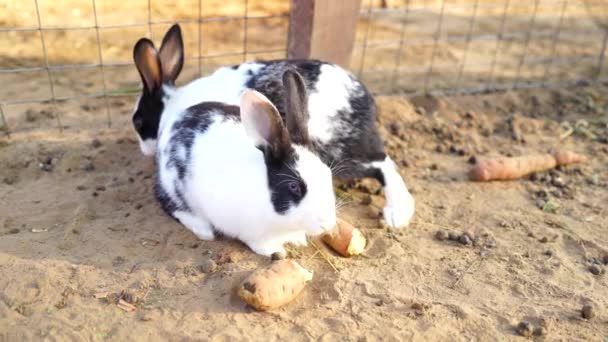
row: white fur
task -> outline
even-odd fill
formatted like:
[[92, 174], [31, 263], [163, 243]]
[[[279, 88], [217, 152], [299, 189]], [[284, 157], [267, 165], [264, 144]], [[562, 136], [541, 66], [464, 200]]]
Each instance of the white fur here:
[[220, 102], [231, 105], [239, 105], [240, 96], [245, 89], [249, 71], [256, 73], [263, 65], [258, 63], [246, 63], [235, 69], [224, 67], [217, 69], [214, 73], [209, 76], [197, 79], [180, 88], [175, 88], [164, 86], [164, 90], [167, 96], [164, 100], [165, 108], [161, 116], [159, 131], [165, 127], [167, 120], [171, 121], [171, 116], [181, 112], [189, 107], [205, 101], [209, 101]]
[[371, 163], [371, 165], [380, 169], [384, 177], [385, 183], [385, 188], [386, 204], [383, 210], [383, 215], [387, 224], [393, 227], [403, 227], [408, 225], [414, 213], [415, 207], [415, 203], [414, 199], [409, 192], [402, 178], [399, 174], [394, 163], [388, 155], [384, 161]]
[[[336, 225], [335, 201], [330, 170], [313, 153], [302, 147], [294, 146], [299, 156], [296, 168], [307, 185], [307, 193], [300, 203], [282, 215], [275, 213], [271, 200], [271, 194], [268, 186], [266, 168], [262, 152], [255, 147], [251, 137], [247, 135], [242, 123], [234, 120], [225, 120], [220, 114], [204, 133], [196, 136], [193, 146], [192, 160], [188, 168], [185, 184], [184, 198], [192, 212], [177, 212], [173, 215], [201, 239], [213, 239], [212, 226], [225, 235], [239, 239], [249, 246], [256, 253], [269, 256], [276, 252], [285, 252], [282, 245], [288, 242], [301, 245], [307, 243], [305, 234], [318, 235]], [[159, 141], [159, 180], [170, 197], [177, 200], [174, 186], [177, 174], [165, 167], [171, 148], [169, 144], [170, 132], [162, 129]], [[166, 115], [164, 124], [169, 126], [182, 115]]]
[[348, 74], [344, 69], [331, 65], [326, 64], [321, 66], [321, 72], [314, 90], [311, 90], [309, 94], [308, 106], [310, 117], [308, 124], [308, 129], [311, 137], [327, 144], [333, 137], [332, 132], [341, 131], [342, 127], [335, 127], [339, 124], [339, 120], [333, 120], [340, 110], [350, 110], [351, 106], [348, 100], [350, 95], [353, 91], [353, 83]]
[[156, 152], [156, 146], [157, 142], [153, 139], [149, 139], [143, 140], [138, 135], [138, 140], [140, 148], [140, 149], [145, 156], [153, 156]]

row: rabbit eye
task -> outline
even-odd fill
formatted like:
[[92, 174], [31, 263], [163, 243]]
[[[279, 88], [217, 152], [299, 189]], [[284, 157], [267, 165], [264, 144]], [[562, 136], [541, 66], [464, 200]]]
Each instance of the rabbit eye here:
[[134, 119], [133, 117], [133, 122], [135, 129], [139, 131], [140, 130], [143, 128], [143, 119], [140, 117], [135, 117]]
[[294, 181], [289, 183], [288, 186], [290, 192], [297, 197], [301, 197], [302, 192], [301, 185], [297, 182]]

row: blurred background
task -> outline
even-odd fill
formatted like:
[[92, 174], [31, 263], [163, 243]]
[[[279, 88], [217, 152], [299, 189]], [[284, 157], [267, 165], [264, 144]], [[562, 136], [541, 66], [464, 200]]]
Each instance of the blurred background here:
[[[183, 30], [187, 60], [178, 85], [209, 73], [218, 67], [255, 59], [286, 58], [290, 0], [11, 0], [0, 0], [0, 129], [5, 133], [52, 127], [85, 129], [121, 125], [128, 121], [141, 82], [132, 61], [132, 46], [141, 37], [148, 36], [158, 44], [171, 23], [180, 22]], [[606, 2], [597, 0], [362, 0], [356, 28], [355, 45], [348, 66], [376, 94], [417, 95], [429, 93], [446, 95], [481, 93], [523, 88], [555, 88], [603, 82], [607, 76], [605, 54], [608, 30]]]

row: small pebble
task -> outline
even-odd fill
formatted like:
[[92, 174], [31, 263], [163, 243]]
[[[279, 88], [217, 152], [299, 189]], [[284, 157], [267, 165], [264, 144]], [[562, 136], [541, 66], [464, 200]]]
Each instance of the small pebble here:
[[538, 176], [537, 173], [532, 173], [531, 175], [530, 173], [529, 180], [534, 182], [538, 180]]
[[77, 187], [76, 185], [76, 190], [81, 191], [83, 191], [87, 189], [87, 187], [83, 185], [78, 185]]
[[553, 251], [549, 250], [546, 250], [544, 253], [544, 255], [549, 256], [549, 257], [553, 256]]
[[96, 170], [95, 169], [95, 167], [93, 163], [89, 161], [83, 166], [83, 170], [89, 172]]
[[477, 158], [475, 156], [471, 156], [471, 158], [470, 156], [467, 162], [470, 164], [474, 164], [473, 165], [477, 163]]
[[448, 239], [454, 241], [458, 241], [460, 236], [456, 233], [454, 232], [449, 232], [448, 235]]
[[412, 304], [411, 308], [414, 310], [418, 311], [422, 311], [424, 310], [424, 306], [420, 303], [416, 302]]
[[53, 169], [53, 165], [49, 163], [39, 163], [39, 168], [43, 171], [47, 172], [51, 172]]
[[15, 183], [17, 181], [17, 177], [15, 176], [11, 176], [3, 178], [3, 183], [8, 184], [6, 185], [11, 185]]
[[465, 230], [464, 232], [463, 230], [463, 235], [469, 236], [468, 237], [472, 240], [474, 240], [476, 236], [475, 237], [475, 233], [471, 230]]
[[93, 192], [92, 195], [93, 197], [97, 197], [98, 195], [98, 193], [97, 192]]
[[106, 187], [104, 186], [97, 186], [96, 189], [98, 191], [105, 191], [106, 189]]
[[586, 319], [591, 319], [595, 317], [595, 312], [594, 308], [591, 304], [587, 304], [583, 306], [581, 312], [582, 317]]
[[605, 265], [608, 265], [608, 254], [604, 255], [602, 260]]
[[102, 144], [100, 140], [98, 139], [93, 139], [91, 143], [91, 146], [94, 148], [98, 148], [102, 146]]
[[209, 258], [207, 258], [203, 260], [203, 261], [199, 266], [199, 271], [201, 271], [203, 273], [211, 273], [216, 271], [217, 270], [217, 266], [216, 262]]
[[143, 206], [141, 203], [137, 203], [139, 204], [136, 204], [134, 208], [137, 210], [141, 209]]
[[590, 272], [595, 275], [599, 275], [603, 273], [603, 271], [602, 267], [596, 264], [594, 264], [590, 266], [589, 269]]
[[286, 258], [285, 253], [280, 252], [276, 252], [271, 255], [271, 260], [273, 261], [282, 260]]
[[438, 166], [436, 163], [434, 163], [430, 165], [430, 169], [433, 170], [438, 170], [439, 167]]
[[539, 238], [539, 242], [543, 243], [547, 243], [549, 240], [546, 236], [543, 236], [540, 240]]
[[566, 185], [564, 180], [562, 179], [564, 178], [557, 176], [559, 177], [552, 177], [552, 181], [551, 183], [555, 186], [559, 188], [563, 188]]
[[550, 195], [549, 194], [545, 189], [541, 189], [536, 192], [536, 196], [540, 198], [546, 198]]
[[398, 122], [395, 121], [391, 123], [389, 127], [391, 134], [395, 135], [399, 135], [401, 131], [401, 124]]
[[531, 324], [527, 321], [522, 321], [518, 324], [517, 328], [517, 332], [522, 336], [525, 337], [529, 337], [531, 336], [533, 332], [533, 328]]
[[538, 327], [534, 329], [534, 335], [540, 337], [545, 336], [547, 332], [545, 328], [543, 327]]
[[435, 235], [435, 238], [440, 241], [443, 241], [449, 239], [449, 234], [447, 231], [443, 230], [438, 230]]
[[13, 228], [9, 230], [9, 234], [17, 234], [21, 231], [17, 228]]
[[459, 238], [459, 242], [464, 245], [470, 245], [472, 244], [472, 240], [471, 239], [468, 235], [464, 234], [462, 234]]
[[360, 202], [361, 202], [362, 205], [370, 205], [372, 202], [372, 197], [369, 195], [367, 195], [362, 197]]

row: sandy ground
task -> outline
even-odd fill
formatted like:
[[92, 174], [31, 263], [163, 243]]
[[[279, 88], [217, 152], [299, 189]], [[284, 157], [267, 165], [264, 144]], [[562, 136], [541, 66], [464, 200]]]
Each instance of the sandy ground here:
[[[150, 29], [147, 25], [99, 30], [103, 63], [126, 63], [102, 70], [85, 66], [99, 61], [95, 29], [45, 31], [50, 65], [83, 64], [84, 68], [52, 70], [55, 95], [72, 99], [50, 103], [6, 105], [2, 107], [11, 136], [0, 137], [0, 340], [266, 340], [519, 340], [515, 326], [523, 320], [544, 329], [544, 335], [533, 339], [597, 341], [608, 340], [608, 285], [602, 258], [608, 254], [607, 222], [608, 184], [608, 89], [603, 85], [565, 90], [512, 91], [490, 95], [442, 97], [379, 97], [379, 123], [388, 148], [418, 203], [415, 218], [407, 229], [395, 232], [383, 228], [378, 217], [383, 198], [375, 181], [337, 185], [338, 193], [350, 203], [339, 214], [361, 228], [370, 241], [363, 256], [344, 260], [323, 247], [290, 248], [291, 256], [315, 273], [314, 279], [294, 302], [272, 313], [255, 313], [235, 296], [234, 287], [254, 269], [269, 262], [234, 241], [203, 242], [164, 215], [152, 196], [154, 164], [140, 155], [129, 121], [139, 78], [130, 63], [132, 44]], [[499, 31], [503, 0], [483, 1], [471, 30], [474, 37], [464, 59], [473, 0], [447, 0], [439, 43], [433, 44], [442, 1], [411, 0], [412, 12], [373, 14], [370, 21], [362, 16], [357, 29], [357, 44], [350, 66], [376, 92], [420, 92], [430, 74], [429, 89], [523, 84], [544, 79], [549, 84], [597, 75], [602, 32], [579, 1], [569, 1], [560, 38], [553, 44], [561, 7], [553, 1], [541, 0], [528, 45], [526, 39], [534, 2], [511, 1], [502, 44], [492, 39]], [[188, 59], [180, 83], [220, 66], [254, 58], [276, 58], [285, 56], [287, 18], [247, 20], [247, 54], [242, 54], [244, 21], [236, 20], [183, 24]], [[543, 152], [558, 145], [593, 156], [588, 163], [511, 182], [480, 184], [466, 180], [470, 158]], [[3, 30], [0, 34], [0, 69], [38, 67], [45, 65], [38, 32]], [[28, 101], [50, 97], [46, 70], [0, 74], [0, 102]], [[43, 26], [94, 26], [90, 0], [39, 1]], [[99, 26], [148, 22], [147, 1], [96, 1]], [[191, 20], [198, 17], [198, 0], [154, 0], [149, 14], [153, 21]], [[38, 26], [33, 2], [0, 0], [0, 28]], [[202, 17], [208, 18], [244, 15], [243, 1], [203, 0]], [[249, 0], [248, 15], [287, 14], [287, 0]], [[475, 233], [475, 247], [435, 239], [436, 230]], [[584, 304], [593, 304], [597, 317], [583, 320], [579, 312]], [[212, 273], [204, 273], [200, 266], [212, 258], [219, 267]], [[118, 298], [135, 305], [135, 312], [126, 312], [115, 304]], [[168, 25], [152, 25], [152, 37], [158, 41]], [[200, 31], [200, 55], [235, 53], [230, 56], [205, 58], [198, 63]], [[88, 98], [103, 91], [104, 82], [112, 98]], [[575, 126], [574, 134], [560, 140], [568, 125]], [[388, 1], [389, 7], [403, 6], [404, 1]], [[593, 265], [605, 274], [594, 275], [589, 270]], [[431, 58], [436, 63], [432, 73], [427, 73]], [[489, 71], [496, 50], [496, 69]], [[383, 44], [362, 44], [366, 34], [369, 41]], [[402, 49], [395, 41], [405, 37]], [[271, 49], [277, 52], [251, 53]]]
[[[273, 313], [255, 313], [236, 297], [234, 289], [252, 270], [269, 262], [233, 240], [204, 242], [164, 215], [152, 196], [153, 164], [141, 155], [123, 116], [124, 129], [44, 131], [16, 134], [0, 141], [0, 218], [0, 340], [154, 340], [158, 339], [267, 340], [517, 340], [516, 326], [522, 319], [544, 329], [544, 336], [534, 339], [598, 341], [608, 339], [608, 282], [605, 274], [595, 275], [588, 270], [593, 264], [605, 271], [601, 259], [608, 254], [605, 205], [608, 201], [607, 88], [598, 87], [556, 91], [513, 92], [475, 97], [424, 98], [380, 97], [380, 125], [387, 143], [418, 203], [414, 221], [403, 232], [383, 229], [378, 216], [383, 201], [377, 183], [370, 181], [339, 185], [341, 196], [351, 200], [339, 215], [360, 227], [369, 241], [364, 255], [350, 259], [339, 258], [317, 241], [319, 248], [290, 248], [290, 255], [315, 273], [314, 279], [296, 300]], [[588, 163], [537, 175], [534, 179], [482, 184], [466, 180], [469, 158], [542, 152], [557, 145], [593, 156]], [[457, 233], [470, 230], [477, 238], [475, 247], [434, 239], [440, 228]], [[562, 141], [557, 137], [565, 131], [559, 123], [583, 120], [589, 124]], [[219, 265], [214, 273], [204, 273], [199, 266], [209, 257]], [[580, 309], [591, 302], [597, 315], [589, 320], [581, 318]], [[137, 311], [125, 312], [114, 303], [119, 297], [134, 304]], [[506, 122], [513, 116], [518, 140]], [[597, 139], [584, 135], [591, 131]]]

